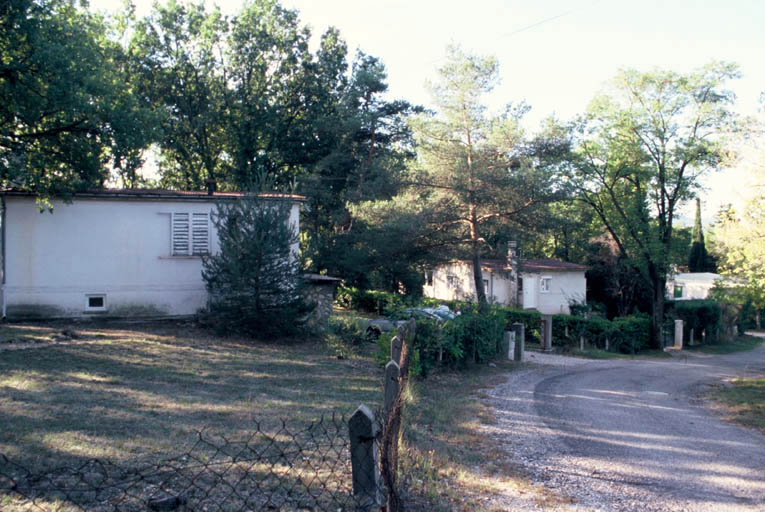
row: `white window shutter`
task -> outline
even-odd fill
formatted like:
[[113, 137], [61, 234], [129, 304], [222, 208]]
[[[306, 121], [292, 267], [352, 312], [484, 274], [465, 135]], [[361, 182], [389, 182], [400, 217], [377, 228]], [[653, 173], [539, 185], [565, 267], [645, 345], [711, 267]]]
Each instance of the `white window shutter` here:
[[193, 213], [192, 218], [192, 255], [209, 254], [209, 215], [206, 213]]
[[189, 213], [172, 213], [172, 255], [190, 255], [190, 234]]

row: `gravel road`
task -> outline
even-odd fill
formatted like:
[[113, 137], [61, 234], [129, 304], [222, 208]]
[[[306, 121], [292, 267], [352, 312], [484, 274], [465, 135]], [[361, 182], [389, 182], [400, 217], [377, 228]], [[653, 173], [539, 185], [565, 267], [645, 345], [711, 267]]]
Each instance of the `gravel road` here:
[[671, 359], [594, 361], [529, 352], [526, 369], [510, 374], [509, 379], [490, 393], [499, 422], [486, 430], [501, 439], [506, 446], [510, 459], [519, 464], [531, 475], [531, 479], [559, 496], [572, 498], [571, 503], [540, 504], [539, 500], [510, 491], [492, 501], [491, 508], [498, 510], [693, 511], [765, 511], [765, 435], [727, 423], [695, 397], [706, 387], [737, 376], [765, 374], [765, 346], [752, 351], [720, 356], [681, 352]]

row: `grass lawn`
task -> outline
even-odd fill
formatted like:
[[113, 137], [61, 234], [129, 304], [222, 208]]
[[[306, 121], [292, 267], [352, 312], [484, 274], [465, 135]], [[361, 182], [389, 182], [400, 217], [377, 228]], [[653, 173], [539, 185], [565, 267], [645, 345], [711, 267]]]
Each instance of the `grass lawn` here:
[[[271, 344], [243, 339], [216, 337], [187, 322], [114, 325], [5, 325], [0, 331], [0, 340], [14, 340], [0, 346], [0, 386], [0, 453], [31, 467], [97, 457], [115, 461], [125, 461], [152, 454], [174, 455], [193, 442], [199, 430], [235, 438], [245, 436], [255, 419], [276, 424], [281, 417], [298, 426], [335, 412], [350, 415], [361, 402], [376, 408], [381, 401], [381, 372], [368, 357], [339, 361], [318, 341]], [[36, 344], [34, 349], [14, 350], [28, 340]]]
[[744, 425], [756, 428], [765, 434], [765, 377], [758, 378], [741, 378], [733, 380], [730, 386], [721, 387], [711, 392], [709, 396], [723, 405], [731, 420]]
[[[361, 402], [377, 409], [382, 401], [382, 370], [373, 362], [374, 344], [363, 344], [350, 359], [339, 360], [332, 350], [319, 341], [262, 342], [236, 338], [220, 338], [189, 323], [161, 322], [137, 324], [11, 324], [0, 327], [0, 452], [29, 468], [44, 468], [97, 458], [125, 465], [184, 453], [201, 431], [237, 440], [246, 437], [256, 419], [275, 426], [283, 418], [291, 425], [306, 424], [332, 412], [351, 414]], [[534, 493], [517, 468], [508, 464], [499, 443], [480, 432], [481, 424], [495, 421], [482, 389], [497, 384], [516, 366], [502, 361], [493, 367], [482, 365], [466, 370], [432, 375], [415, 383], [405, 415], [403, 465], [411, 484], [412, 510], [478, 510], [483, 497], [508, 486]]]
[[696, 346], [684, 347], [685, 349], [710, 354], [725, 354], [749, 350], [756, 348], [765, 342], [765, 338], [753, 336], [739, 336], [731, 341], [723, 343], [699, 345]]
[[630, 354], [625, 354], [607, 351], [595, 348], [589, 348], [582, 351], [578, 350], [573, 350], [568, 354], [572, 356], [594, 359], [633, 359], [656, 358], [668, 358], [672, 356], [662, 350], [643, 350], [634, 355]]

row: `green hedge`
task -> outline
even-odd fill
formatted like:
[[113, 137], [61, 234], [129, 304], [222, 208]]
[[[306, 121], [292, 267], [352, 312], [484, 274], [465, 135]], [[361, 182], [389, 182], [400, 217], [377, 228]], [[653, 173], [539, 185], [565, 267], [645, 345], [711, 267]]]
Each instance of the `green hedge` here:
[[[497, 358], [502, 350], [502, 335], [508, 320], [503, 308], [491, 307], [488, 313], [479, 314], [475, 305], [467, 304], [455, 319], [443, 322], [421, 319], [417, 319], [416, 328], [416, 342], [410, 365], [410, 374], [414, 376], [427, 376], [435, 367], [463, 367], [471, 361], [484, 362]], [[378, 351], [374, 359], [381, 365], [387, 364], [390, 357], [390, 341], [393, 333], [385, 333], [378, 341]]]
[[690, 330], [693, 329], [695, 338], [700, 339], [702, 331], [706, 331], [707, 335], [707, 340], [713, 342], [717, 340], [719, 328], [722, 326], [722, 310], [720, 305], [715, 300], [694, 300], [672, 301], [668, 310], [670, 315], [683, 320], [684, 324], [684, 335], [685, 341], [689, 341]]

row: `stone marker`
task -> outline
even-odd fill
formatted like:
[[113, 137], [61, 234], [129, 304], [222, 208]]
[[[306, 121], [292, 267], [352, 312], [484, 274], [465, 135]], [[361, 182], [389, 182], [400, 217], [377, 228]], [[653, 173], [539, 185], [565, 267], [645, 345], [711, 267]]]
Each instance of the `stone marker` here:
[[517, 362], [522, 362], [524, 357], [525, 345], [525, 327], [523, 323], [515, 323], [512, 325], [515, 335], [515, 341], [514, 360]]
[[542, 316], [542, 350], [545, 352], [552, 352], [552, 315], [544, 314], [540, 316]]
[[683, 319], [675, 319], [674, 342], [674, 349], [683, 349]]
[[397, 363], [397, 365], [401, 365], [402, 341], [398, 336], [394, 336], [391, 340], [391, 360]]
[[399, 393], [400, 385], [400, 370], [399, 366], [396, 362], [391, 360], [386, 364], [384, 375], [384, 400], [385, 422], [387, 423], [391, 411]]
[[359, 509], [370, 510], [383, 504], [380, 489], [379, 459], [377, 441], [379, 430], [372, 411], [366, 405], [362, 404], [357, 409], [349, 420], [350, 450], [352, 470], [353, 493]]

